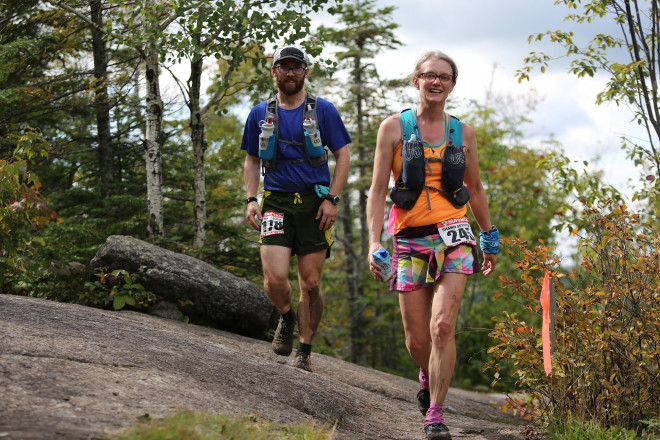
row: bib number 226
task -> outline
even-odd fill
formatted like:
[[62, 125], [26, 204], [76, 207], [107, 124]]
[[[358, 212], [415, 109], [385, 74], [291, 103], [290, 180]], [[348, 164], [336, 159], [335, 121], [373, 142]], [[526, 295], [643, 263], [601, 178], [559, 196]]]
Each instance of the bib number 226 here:
[[266, 211], [263, 215], [261, 226], [261, 236], [265, 237], [278, 234], [284, 234], [284, 215], [285, 214], [271, 211]]

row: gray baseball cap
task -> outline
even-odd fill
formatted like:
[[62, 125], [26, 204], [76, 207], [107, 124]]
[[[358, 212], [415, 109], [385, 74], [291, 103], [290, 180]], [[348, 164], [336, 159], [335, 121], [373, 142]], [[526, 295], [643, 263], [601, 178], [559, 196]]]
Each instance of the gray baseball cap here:
[[286, 59], [294, 59], [298, 61], [302, 62], [307, 66], [309, 63], [307, 54], [300, 49], [296, 47], [291, 46], [287, 46], [287, 47], [276, 49], [273, 55], [273, 65], [274, 65], [281, 60]]

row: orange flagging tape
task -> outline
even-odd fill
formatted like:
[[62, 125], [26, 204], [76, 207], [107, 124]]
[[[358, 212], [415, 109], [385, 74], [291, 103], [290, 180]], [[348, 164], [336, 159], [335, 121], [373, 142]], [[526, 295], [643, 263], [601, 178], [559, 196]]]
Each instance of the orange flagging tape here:
[[545, 275], [540, 298], [542, 309], [542, 343], [544, 368], [546, 375], [549, 375], [552, 367], [551, 362], [551, 352], [550, 329], [550, 292], [551, 274], [549, 270]]

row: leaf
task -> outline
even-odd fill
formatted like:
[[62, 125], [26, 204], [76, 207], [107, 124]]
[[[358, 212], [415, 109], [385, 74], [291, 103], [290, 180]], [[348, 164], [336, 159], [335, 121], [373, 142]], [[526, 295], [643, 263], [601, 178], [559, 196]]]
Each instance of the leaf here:
[[126, 302], [126, 296], [122, 295], [117, 295], [119, 296], [115, 296], [113, 302], [113, 306], [115, 310], [119, 310], [123, 308], [125, 306]]

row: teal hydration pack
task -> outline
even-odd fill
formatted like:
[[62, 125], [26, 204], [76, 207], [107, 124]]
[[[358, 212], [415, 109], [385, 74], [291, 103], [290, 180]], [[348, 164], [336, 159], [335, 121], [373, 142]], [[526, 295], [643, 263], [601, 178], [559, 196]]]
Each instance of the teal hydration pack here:
[[[318, 167], [328, 162], [328, 153], [326, 147], [316, 148], [312, 147], [308, 132], [304, 133], [305, 138], [303, 143], [290, 140], [281, 139], [278, 134], [278, 104], [277, 95], [267, 101], [264, 121], [270, 117], [274, 125], [274, 131], [272, 136], [274, 137], [274, 150], [272, 154], [272, 159], [268, 160], [262, 159], [262, 165], [265, 170], [274, 170], [278, 162], [308, 163], [313, 167]], [[303, 159], [277, 159], [277, 151], [279, 142], [299, 147], [303, 147], [306, 157]], [[303, 114], [303, 118], [300, 125], [308, 118], [313, 122], [315, 126], [318, 126], [317, 109], [317, 97], [310, 93], [306, 93]]]
[[[466, 162], [462, 140], [462, 125], [459, 119], [451, 115], [449, 127], [449, 137], [441, 159], [433, 158], [426, 158], [424, 154], [424, 145], [420, 139], [418, 126], [412, 110], [406, 109], [401, 112], [402, 145], [401, 150], [402, 159], [401, 172], [389, 196], [399, 209], [409, 210], [414, 207], [421, 193], [425, 188], [426, 192], [428, 209], [431, 209], [429, 190], [439, 192], [451, 202], [454, 207], [461, 208], [469, 201], [470, 195], [468, 190], [463, 183], [465, 172]], [[442, 161], [441, 188], [436, 188], [426, 185], [426, 168], [432, 176], [432, 173], [429, 162]]]

